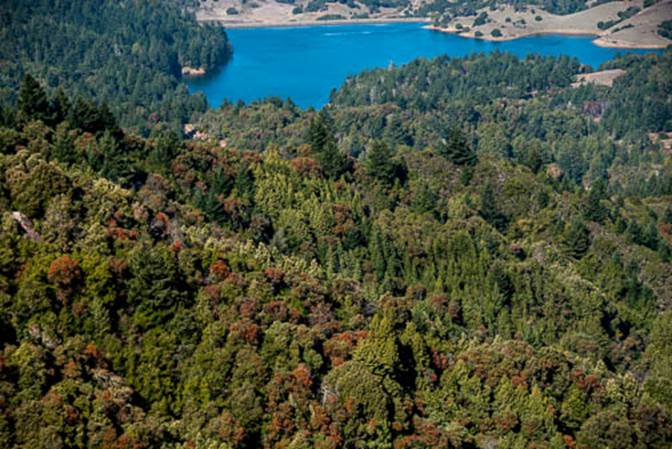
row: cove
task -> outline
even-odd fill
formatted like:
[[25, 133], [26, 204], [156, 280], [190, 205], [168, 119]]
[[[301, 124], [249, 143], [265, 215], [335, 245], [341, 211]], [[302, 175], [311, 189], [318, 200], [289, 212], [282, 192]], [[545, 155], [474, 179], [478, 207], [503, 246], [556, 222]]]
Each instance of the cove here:
[[211, 106], [218, 107], [224, 100], [249, 102], [272, 96], [291, 99], [301, 107], [320, 107], [328, 102], [331, 90], [339, 87], [348, 76], [369, 69], [403, 64], [419, 57], [429, 58], [441, 55], [460, 56], [478, 52], [505, 51], [522, 57], [532, 53], [547, 55], [567, 55], [595, 68], [621, 53], [648, 53], [656, 50], [628, 50], [599, 47], [592, 44], [593, 37], [552, 35], [532, 36], [504, 42], [492, 42], [466, 38], [426, 29], [420, 23], [390, 23], [386, 24], [365, 24], [331, 25], [269, 28], [227, 29], [227, 33], [234, 48], [234, 55], [230, 62], [206, 77], [190, 79], [187, 84], [190, 92], [204, 92]]

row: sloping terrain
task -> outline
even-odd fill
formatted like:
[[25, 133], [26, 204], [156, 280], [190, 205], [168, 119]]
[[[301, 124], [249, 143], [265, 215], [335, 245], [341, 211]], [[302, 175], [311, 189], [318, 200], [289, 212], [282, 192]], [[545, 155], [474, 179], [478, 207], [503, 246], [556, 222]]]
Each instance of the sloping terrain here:
[[[659, 24], [672, 18], [672, 0], [664, 0], [650, 6], [644, 7], [644, 0], [634, 1], [614, 1], [601, 4], [569, 15], [558, 15], [530, 6], [500, 6], [496, 8], [484, 8], [469, 16], [451, 16], [446, 19], [439, 19], [433, 28], [439, 30], [458, 34], [462, 36], [497, 41], [514, 39], [535, 34], [559, 34], [594, 35], [598, 37], [593, 43], [601, 46], [631, 48], [664, 48], [672, 42], [657, 33]], [[624, 19], [629, 14], [635, 15]]]

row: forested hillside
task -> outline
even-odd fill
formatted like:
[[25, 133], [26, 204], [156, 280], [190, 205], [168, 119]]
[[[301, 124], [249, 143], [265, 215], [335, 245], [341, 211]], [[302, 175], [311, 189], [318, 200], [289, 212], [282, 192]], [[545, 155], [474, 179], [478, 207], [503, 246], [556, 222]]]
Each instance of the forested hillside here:
[[74, 103], [77, 98], [107, 102], [124, 126], [143, 131], [148, 124], [166, 122], [176, 125], [186, 122], [194, 111], [204, 111], [207, 106], [204, 96], [189, 96], [185, 86], [179, 82], [182, 66], [211, 69], [225, 62], [231, 53], [225, 32], [219, 27], [200, 25], [183, 9], [185, 2], [176, 0], [3, 0], [0, 5], [0, 102], [15, 101], [15, 89], [25, 73], [29, 73], [38, 79], [51, 91], [63, 89]]
[[[2, 113], [0, 153], [0, 446], [11, 448], [367, 448], [668, 448], [672, 443], [672, 287], [670, 163], [660, 134], [654, 144], [646, 132], [669, 130], [669, 54], [614, 62], [628, 71], [614, 88], [569, 86], [579, 65], [567, 58], [518, 60], [507, 55], [416, 62], [402, 68], [366, 73], [347, 82], [333, 97], [333, 106], [316, 113], [274, 100], [249, 106], [228, 105], [201, 118], [210, 139], [192, 142], [157, 128], [147, 139], [121, 130], [113, 114], [94, 102], [48, 94], [29, 76], [17, 91], [17, 106]], [[598, 111], [586, 106], [606, 101]]]
[[[402, 145], [418, 150], [444, 151], [458, 129], [465, 142], [480, 155], [514, 161], [537, 173], [551, 169], [564, 190], [589, 186], [593, 180], [607, 180], [611, 190], [629, 195], [644, 196], [672, 194], [672, 168], [668, 155], [657, 145], [669, 138], [663, 133], [672, 129], [672, 52], [668, 51], [659, 56], [627, 57], [612, 61], [602, 68], [625, 70], [612, 87], [591, 84], [575, 85], [577, 73], [594, 70], [566, 57], [555, 58], [532, 56], [522, 60], [508, 54], [475, 55], [462, 58], [439, 57], [433, 60], [418, 59], [403, 67], [374, 70], [353, 77], [331, 95], [331, 113], [341, 150], [356, 157], [364, 153], [369, 139], [383, 140], [390, 146]], [[218, 110], [211, 110], [201, 117], [199, 126], [213, 138], [222, 139], [231, 147], [261, 150], [270, 144], [299, 145], [314, 112], [301, 110], [290, 103], [272, 99], [245, 107], [227, 103]]]
[[[615, 78], [601, 86], [584, 80], [593, 69], [567, 57], [517, 57], [500, 53], [419, 61], [355, 75], [332, 93], [330, 104], [318, 112], [276, 99], [208, 109], [203, 95], [190, 96], [181, 80], [183, 67], [211, 69], [227, 60], [231, 51], [223, 29], [198, 24], [188, 10], [198, 2], [190, 0], [5, 0], [0, 11], [0, 449], [309, 449], [363, 448], [548, 449], [670, 449], [672, 439], [672, 49], [658, 55], [621, 57], [604, 66]], [[583, 8], [584, 1], [533, 1], [561, 13]], [[194, 131], [183, 137], [184, 122], [191, 121]], [[376, 7], [407, 2], [371, 2]]]

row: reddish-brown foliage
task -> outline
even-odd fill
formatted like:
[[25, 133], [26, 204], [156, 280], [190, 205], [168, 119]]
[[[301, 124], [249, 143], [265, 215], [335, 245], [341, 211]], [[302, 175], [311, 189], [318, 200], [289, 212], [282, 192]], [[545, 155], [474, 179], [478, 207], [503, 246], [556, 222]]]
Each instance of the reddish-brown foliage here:
[[318, 176], [320, 172], [319, 165], [314, 159], [306, 157], [297, 157], [291, 161], [291, 166], [294, 171], [303, 176], [308, 176], [313, 177]]
[[66, 303], [67, 299], [74, 291], [81, 279], [81, 271], [78, 262], [74, 259], [67, 255], [63, 255], [52, 262], [50, 266], [47, 274], [49, 281], [53, 283], [56, 287], [56, 295], [58, 300], [62, 303]]
[[297, 381], [305, 387], [308, 388], [312, 385], [312, 381], [310, 369], [306, 365], [301, 363], [293, 370], [292, 374]]
[[288, 316], [288, 309], [283, 301], [277, 300], [279, 301], [274, 301], [267, 304], [263, 307], [264, 314], [268, 315], [268, 316], [271, 321], [285, 321]]
[[210, 274], [216, 281], [220, 281], [225, 279], [229, 275], [230, 271], [228, 264], [224, 260], [219, 260], [215, 262], [210, 266]]
[[239, 338], [245, 342], [249, 344], [256, 344], [258, 340], [259, 336], [259, 327], [248, 319], [245, 319], [234, 322], [229, 328], [231, 334]]
[[284, 284], [285, 273], [281, 269], [273, 267], [270, 267], [264, 270], [264, 274], [274, 288], [277, 289], [283, 286]]
[[48, 279], [59, 286], [69, 286], [79, 279], [81, 275], [78, 262], [67, 255], [63, 255], [52, 262], [49, 268], [48, 275]]
[[256, 315], [257, 309], [257, 301], [252, 298], [245, 298], [241, 303], [239, 307], [240, 312], [241, 316], [252, 319]]

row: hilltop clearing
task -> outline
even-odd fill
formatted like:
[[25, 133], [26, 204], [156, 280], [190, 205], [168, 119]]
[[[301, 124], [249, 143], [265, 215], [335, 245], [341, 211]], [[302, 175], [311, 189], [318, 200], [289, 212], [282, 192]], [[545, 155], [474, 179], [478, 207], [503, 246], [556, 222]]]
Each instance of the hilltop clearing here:
[[592, 84], [612, 87], [615, 79], [627, 73], [622, 69], [609, 69], [611, 70], [606, 70], [577, 75], [577, 81], [571, 84], [574, 87], [579, 87], [586, 84]]

